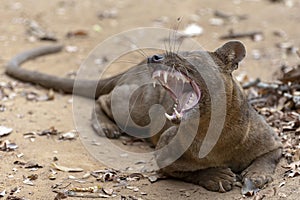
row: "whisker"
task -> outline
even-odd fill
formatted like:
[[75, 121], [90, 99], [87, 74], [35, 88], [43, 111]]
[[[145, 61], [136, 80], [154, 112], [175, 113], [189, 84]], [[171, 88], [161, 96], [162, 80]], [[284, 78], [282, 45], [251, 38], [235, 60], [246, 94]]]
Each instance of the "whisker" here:
[[131, 79], [133, 78], [129, 78], [133, 76], [146, 75], [148, 74], [150, 76], [148, 77], [150, 82], [151, 78], [151, 76], [148, 70], [144, 70], [146, 71], [136, 72], [126, 72], [123, 76], [118, 82], [118, 84], [122, 84], [127, 83], [133, 80]]
[[174, 65], [172, 65], [172, 68], [171, 73], [174, 73], [175, 69]]
[[180, 18], [177, 18], [177, 24], [175, 24], [172, 32], [173, 34], [173, 44], [172, 51], [173, 53], [177, 53], [176, 50], [176, 45], [177, 41], [179, 38], [177, 37], [178, 33], [177, 35], [179, 28], [180, 24], [182, 19], [182, 17], [178, 17]]
[[176, 53], [177, 55], [179, 53], [182, 43], [183, 45], [184, 38], [183, 37], [180, 37], [178, 38], [179, 42], [178, 47]]
[[145, 57], [143, 58], [148, 58], [149, 57], [145, 51], [141, 48], [139, 47], [135, 44], [132, 45], [136, 45], [134, 46], [138, 49], [136, 49], [138, 53], [141, 53], [139, 54]]
[[134, 49], [138, 51], [137, 52], [145, 58], [148, 58], [149, 57], [145, 51], [142, 51], [144, 50], [140, 48], [135, 44], [132, 45], [136, 45], [134, 46], [138, 49]]
[[193, 68], [189, 68], [189, 71], [196, 72], [197, 72], [197, 70]]
[[172, 44], [172, 50], [174, 56], [174, 51], [175, 53], [177, 39], [176, 38], [176, 28], [173, 28], [172, 35], [173, 39], [172, 37], [173, 46]]
[[169, 55], [168, 52], [166, 44], [166, 41], [164, 39], [164, 43], [165, 53], [167, 57]]
[[125, 37], [126, 41], [127, 41], [132, 45], [137, 48], [132, 50], [137, 50], [138, 53], [145, 58], [148, 58], [149, 57], [145, 51], [144, 51], [136, 44], [128, 37]]
[[146, 70], [145, 71], [135, 72], [126, 72], [126, 75], [139, 75], [144, 74], [150, 71]]
[[135, 64], [136, 65], [140, 63], [141, 62], [137, 62], [126, 60], [117, 60], [119, 61], [114, 61], [113, 64], [116, 63], [126, 63]]
[[[168, 52], [172, 52], [171, 43], [171, 30], [169, 33], [169, 37], [168, 41], [169, 43]], [[171, 54], [170, 53], [170, 55], [171, 55]]]
[[185, 69], [186, 76], [190, 77], [189, 76], [189, 73], [186, 67], [183, 67], [184, 71]]
[[172, 49], [173, 54], [175, 49], [176, 43], [176, 32], [175, 28], [173, 28], [172, 33], [172, 43], [173, 41]]

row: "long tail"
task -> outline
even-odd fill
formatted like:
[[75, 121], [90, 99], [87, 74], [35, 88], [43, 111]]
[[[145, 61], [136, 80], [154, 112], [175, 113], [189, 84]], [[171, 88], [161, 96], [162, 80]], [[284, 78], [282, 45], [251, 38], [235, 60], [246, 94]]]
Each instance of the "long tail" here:
[[[75, 81], [74, 79], [59, 77], [25, 69], [20, 67], [22, 63], [40, 56], [59, 52], [63, 49], [63, 45], [55, 45], [49, 46], [40, 47], [30, 50], [21, 53], [12, 58], [6, 65], [6, 74], [19, 80], [36, 84], [38, 84], [46, 88], [50, 88], [58, 91], [62, 91], [66, 93], [75, 93], [77, 95], [83, 96], [91, 98], [96, 98], [102, 94], [105, 94], [110, 92], [116, 84], [122, 74], [117, 75], [110, 78], [105, 79], [101, 80], [76, 80], [76, 91], [74, 91], [74, 85]], [[92, 88], [96, 88], [96, 91], [92, 95], [90, 89]]]

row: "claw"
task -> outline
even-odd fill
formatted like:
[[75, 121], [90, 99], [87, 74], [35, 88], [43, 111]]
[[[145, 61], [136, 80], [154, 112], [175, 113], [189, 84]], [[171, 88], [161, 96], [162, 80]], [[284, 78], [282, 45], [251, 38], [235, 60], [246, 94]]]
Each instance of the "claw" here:
[[219, 192], [223, 193], [227, 192], [226, 191], [223, 186], [221, 181], [219, 181]]

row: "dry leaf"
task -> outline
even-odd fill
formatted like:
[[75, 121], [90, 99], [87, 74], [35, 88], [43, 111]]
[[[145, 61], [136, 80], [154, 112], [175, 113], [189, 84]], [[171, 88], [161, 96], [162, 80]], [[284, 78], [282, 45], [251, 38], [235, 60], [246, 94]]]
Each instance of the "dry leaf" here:
[[79, 133], [75, 130], [72, 130], [72, 131], [61, 134], [59, 138], [61, 140], [73, 140], [77, 138], [78, 134]]
[[10, 142], [9, 140], [4, 140], [6, 141], [1, 142], [3, 141], [0, 141], [0, 150], [5, 151], [11, 151], [16, 149], [19, 147], [14, 143]]
[[70, 191], [77, 192], [86, 192], [95, 193], [99, 191], [100, 188], [101, 190], [101, 186], [90, 186], [92, 187], [80, 188], [82, 187], [77, 187], [70, 189]]
[[193, 37], [198, 36], [202, 34], [203, 34], [203, 29], [202, 27], [198, 25], [193, 23], [193, 24], [188, 25], [182, 32], [182, 37]]
[[113, 193], [113, 189], [109, 188], [103, 188], [102, 190], [105, 194], [110, 195], [114, 194]]
[[61, 166], [55, 163], [51, 163], [51, 166], [55, 169], [66, 172], [81, 172], [84, 170], [81, 168], [71, 168], [63, 166]]
[[27, 178], [23, 180], [23, 183], [27, 185], [34, 186], [34, 183], [28, 178]]
[[5, 136], [10, 134], [13, 130], [14, 129], [3, 126], [0, 126], [0, 137]]
[[0, 197], [4, 197], [6, 194], [6, 190], [2, 190], [4, 191], [0, 192]]

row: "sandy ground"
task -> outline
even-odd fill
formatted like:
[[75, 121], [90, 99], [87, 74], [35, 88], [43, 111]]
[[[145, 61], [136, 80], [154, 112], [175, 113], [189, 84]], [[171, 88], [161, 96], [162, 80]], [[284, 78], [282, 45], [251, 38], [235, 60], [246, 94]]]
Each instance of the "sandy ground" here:
[[[0, 112], [0, 125], [13, 128], [13, 132], [9, 136], [1, 137], [0, 141], [9, 140], [18, 144], [18, 149], [8, 152], [0, 151], [0, 193], [6, 189], [6, 194], [1, 198], [6, 199], [11, 191], [18, 187], [19, 191], [11, 195], [26, 199], [52, 199], [56, 196], [51, 187], [62, 182], [62, 187], [67, 186], [69, 182], [74, 187], [85, 187], [98, 185], [114, 189], [116, 196], [108, 198], [121, 199], [121, 195], [126, 199], [243, 199], [238, 187], [225, 194], [210, 192], [198, 186], [173, 180], [163, 180], [152, 184], [146, 179], [127, 183], [131, 186], [137, 187], [139, 191], [124, 187], [112, 187], [112, 183], [96, 182], [95, 178], [87, 178], [85, 183], [76, 181], [88, 172], [106, 168], [103, 164], [95, 159], [87, 151], [79, 138], [71, 141], [58, 140], [58, 136], [36, 136], [33, 141], [24, 137], [24, 133], [41, 131], [53, 126], [59, 131], [66, 132], [74, 129], [71, 99], [72, 95], [55, 94], [54, 100], [48, 101], [29, 101], [24, 96], [24, 91], [34, 91], [44, 95], [48, 91], [40, 87], [21, 83], [12, 79], [4, 74], [4, 65], [13, 55], [27, 49], [53, 43], [45, 41], [34, 41], [26, 34], [24, 20], [35, 20], [46, 30], [53, 33], [60, 43], [78, 48], [76, 52], [72, 53], [65, 51], [61, 53], [37, 59], [25, 65], [26, 67], [57, 75], [64, 75], [77, 69], [93, 48], [108, 37], [133, 28], [157, 26], [168, 28], [175, 26], [177, 17], [183, 17], [179, 29], [183, 29], [187, 24], [195, 23], [203, 27], [204, 31], [202, 35], [195, 37], [204, 49], [213, 50], [225, 42], [218, 38], [232, 29], [236, 32], [262, 31], [264, 35], [263, 41], [254, 41], [249, 38], [241, 38], [247, 49], [247, 57], [242, 63], [238, 73], [245, 73], [250, 77], [266, 80], [274, 79], [274, 72], [278, 70], [282, 64], [294, 65], [297, 61], [295, 54], [287, 55], [276, 44], [282, 42], [289, 42], [296, 47], [300, 45], [299, 36], [300, 2], [291, 0], [275, 3], [265, 0], [235, 0], [213, 1], [208, 0], [196, 1], [191, 0], [183, 1], [162, 1], [158, 0], [148, 1], [124, 0], [120, 1], [104, 0], [100, 1], [94, 0], [85, 1], [67, 0], [40, 1], [30, 0], [19, 1], [2, 0], [0, 7], [0, 46], [1, 50], [0, 59], [0, 76], [1, 84], [9, 83], [16, 83], [15, 91], [9, 91], [10, 94], [16, 93], [16, 97], [0, 102], [6, 109]], [[299, 188], [300, 178], [287, 179], [283, 177], [284, 170], [281, 166], [285, 163], [284, 159], [278, 167], [274, 176], [275, 180], [255, 199], [262, 199], [264, 194], [266, 199], [298, 199], [300, 192]], [[210, 23], [216, 10], [236, 15], [245, 15], [249, 17], [245, 20], [230, 20], [219, 26], [215, 26]], [[64, 166], [82, 168], [84, 172], [70, 173], [58, 171], [55, 180], [49, 180], [49, 174], [54, 157], [58, 159], [58, 163]], [[24, 162], [33, 161], [44, 167], [33, 171], [13, 163], [18, 160]], [[117, 9], [117, 15], [110, 18], [99, 19], [97, 14], [110, 9]], [[69, 31], [84, 30], [88, 35], [84, 37], [65, 38]], [[24, 177], [37, 173], [38, 177], [34, 182], [33, 186], [23, 183]], [[82, 199], [78, 197], [68, 197], [68, 199]], [[281, 182], [285, 182], [285, 186], [279, 187]], [[25, 154], [19, 158], [20, 153]]]

